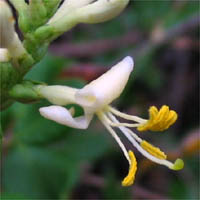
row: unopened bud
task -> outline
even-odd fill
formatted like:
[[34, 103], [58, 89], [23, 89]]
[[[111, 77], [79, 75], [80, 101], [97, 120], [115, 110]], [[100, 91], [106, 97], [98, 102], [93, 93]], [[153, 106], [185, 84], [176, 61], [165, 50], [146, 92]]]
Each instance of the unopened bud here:
[[10, 9], [8, 4], [3, 0], [0, 0], [0, 47], [3, 48], [7, 48], [12, 42], [14, 38], [15, 31], [14, 26], [15, 21], [13, 16], [12, 13], [11, 9]]
[[[94, 2], [91, 0], [85, 0], [81, 1], [76, 1], [73, 3], [70, 1], [64, 1], [63, 5], [59, 8], [55, 15], [49, 20], [48, 24], [53, 27], [55, 28], [54, 32], [59, 33], [61, 33], [69, 30], [73, 27], [79, 23], [87, 23], [91, 24], [95, 23], [99, 23], [107, 21], [115, 17], [122, 12], [129, 2], [129, 0], [98, 0]], [[37, 35], [40, 35], [41, 31], [40, 32], [38, 31]], [[46, 33], [46, 30], [42, 31]]]
[[99, 0], [94, 3], [88, 5], [79, 9], [78, 11], [79, 19], [78, 21], [82, 23], [98, 23], [106, 21], [111, 19], [115, 17], [122, 12], [124, 8], [125, 8], [129, 1], [130, 0]]

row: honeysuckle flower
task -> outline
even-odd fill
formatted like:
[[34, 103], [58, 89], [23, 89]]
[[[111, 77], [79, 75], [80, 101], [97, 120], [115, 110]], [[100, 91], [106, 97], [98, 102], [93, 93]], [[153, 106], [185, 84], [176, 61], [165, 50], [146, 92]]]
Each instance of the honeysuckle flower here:
[[16, 32], [14, 27], [15, 21], [14, 16], [13, 18], [12, 12], [8, 4], [3, 0], [1, 0], [0, 3], [0, 37], [1, 35], [0, 42], [0, 48], [6, 48], [9, 52], [10, 55], [14, 62], [20, 57], [26, 53], [26, 51], [23, 46], [23, 45], [18, 36]]
[[[138, 128], [139, 131], [149, 130], [156, 131], [161, 131], [166, 129], [176, 121], [177, 115], [174, 111], [170, 111], [167, 106], [163, 106], [159, 112], [154, 106], [150, 108], [150, 119], [148, 120], [135, 116], [123, 113], [114, 108], [110, 105], [113, 101], [120, 96], [126, 85], [134, 65], [133, 61], [131, 57], [126, 57], [120, 62], [104, 74], [81, 89], [78, 89], [65, 86], [38, 86], [36, 89], [40, 96], [42, 96], [55, 105], [44, 107], [39, 109], [41, 115], [46, 118], [67, 126], [80, 129], [86, 129], [95, 114], [117, 142], [129, 163], [129, 172], [122, 182], [123, 187], [133, 184], [137, 167], [137, 162], [134, 154], [132, 151], [128, 151], [113, 128], [119, 128], [125, 136], [140, 153], [152, 161], [159, 164], [164, 165], [173, 170], [179, 170], [183, 168], [183, 160], [178, 159], [173, 163], [167, 160], [167, 155], [158, 148], [137, 136], [129, 127], [133, 127]], [[68, 109], [61, 106], [71, 104], [71, 103], [80, 105], [84, 111], [84, 115], [79, 117], [73, 117], [74, 113], [74, 108]], [[119, 117], [130, 121], [134, 121], [134, 123], [122, 123], [115, 117]]]

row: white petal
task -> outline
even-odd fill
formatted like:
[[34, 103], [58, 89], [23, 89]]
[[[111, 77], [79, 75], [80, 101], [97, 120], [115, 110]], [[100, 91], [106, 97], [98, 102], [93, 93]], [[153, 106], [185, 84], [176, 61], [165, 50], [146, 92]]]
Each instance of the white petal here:
[[113, 67], [108, 71], [97, 79], [93, 81], [87, 85], [83, 88], [77, 91], [75, 95], [76, 103], [88, 109], [89, 111], [94, 112], [99, 109], [109, 104], [115, 99], [120, 96], [128, 80], [129, 76], [133, 69], [134, 63], [133, 64], [133, 59], [129, 56], [123, 59], [123, 60]]
[[44, 117], [50, 120], [52, 120], [60, 124], [62, 124], [73, 128], [82, 129], [86, 129], [88, 126], [93, 116], [91, 113], [91, 115], [87, 115], [87, 114], [83, 116], [79, 117], [73, 118], [71, 114], [66, 108], [59, 106], [52, 105], [54, 106], [43, 107], [39, 109], [40, 114]]

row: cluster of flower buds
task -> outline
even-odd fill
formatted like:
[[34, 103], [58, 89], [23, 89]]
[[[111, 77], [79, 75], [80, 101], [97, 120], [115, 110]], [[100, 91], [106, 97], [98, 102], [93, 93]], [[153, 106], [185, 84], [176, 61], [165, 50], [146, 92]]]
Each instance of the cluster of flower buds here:
[[[49, 45], [53, 40], [79, 23], [100, 23], [111, 19], [117, 16], [125, 8], [129, 1], [130, 0], [50, 0], [29, 0], [28, 2], [24, 0], [8, 0], [13, 6], [17, 15], [18, 24], [22, 37], [19, 37], [15, 29], [15, 19], [13, 16], [12, 10], [6, 0], [0, 0], [0, 53], [1, 75], [4, 78], [0, 80], [0, 84], [4, 86], [1, 91], [0, 98], [1, 96], [1, 102], [0, 109], [4, 109], [8, 105], [8, 101], [18, 100], [20, 99], [18, 89], [16, 97], [14, 90], [16, 84], [20, 84], [25, 74], [38, 62], [43, 58], [47, 51]], [[24, 92], [21, 98], [24, 101]], [[33, 95], [30, 96], [30, 102], [32, 99]], [[11, 73], [13, 77], [9, 77]], [[26, 87], [23, 91], [27, 91]], [[11, 94], [9, 91], [12, 90]], [[27, 87], [27, 85], [23, 86]]]
[[50, 0], [46, 1], [42, 0], [33, 1], [35, 0], [30, 0], [28, 5], [24, 0], [11, 0], [11, 2], [17, 11], [19, 18], [19, 26], [24, 37], [24, 46], [19, 39], [14, 27], [15, 21], [13, 16], [11, 10], [8, 5], [4, 0], [0, 0], [0, 33], [1, 37], [0, 44], [0, 48], [5, 48], [9, 50], [10, 57], [6, 57], [8, 54], [4, 51], [0, 51], [1, 55], [1, 62], [6, 61], [10, 58], [14, 58], [16, 62], [20, 57], [28, 51], [34, 59], [38, 61], [37, 55], [41, 53], [41, 49], [49, 45], [45, 44], [50, 42], [54, 39], [63, 33], [69, 30], [76, 25], [80, 23], [98, 23], [106, 21], [111, 19], [115, 17], [125, 8], [129, 1], [130, 0], [96, 0], [98, 1], [90, 0], [83, 0], [79, 1], [73, 0], [65, 0], [59, 8], [61, 0]]

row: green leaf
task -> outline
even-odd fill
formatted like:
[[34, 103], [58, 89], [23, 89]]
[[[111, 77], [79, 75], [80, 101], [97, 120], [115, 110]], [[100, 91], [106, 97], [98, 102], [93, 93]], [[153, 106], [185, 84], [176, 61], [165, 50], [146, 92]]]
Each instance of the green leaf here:
[[126, 187], [122, 187], [118, 180], [117, 180], [116, 176], [111, 169], [110, 169], [105, 179], [106, 181], [105, 185], [103, 189], [104, 197], [104, 199], [131, 199], [130, 190], [130, 189]]
[[64, 155], [56, 152], [49, 149], [21, 145], [12, 149], [6, 157], [4, 162], [3, 169], [4, 173], [2, 179], [4, 191], [9, 194], [17, 195], [19, 194], [26, 197], [33, 199], [56, 199], [64, 188], [66, 182], [73, 183], [75, 182], [69, 179], [72, 178], [75, 180], [75, 177], [70, 174], [77, 174], [77, 165], [70, 160]]
[[66, 64], [67, 64], [66, 59], [61, 58], [57, 58], [49, 55], [47, 54], [43, 59], [42, 61], [32, 68], [30, 72], [25, 76], [25, 79], [35, 80], [44, 82], [49, 83], [55, 80], [56, 76], [60, 73], [60, 71], [65, 63]]
[[15, 115], [16, 120], [14, 130], [16, 139], [21, 142], [33, 144], [40, 144], [47, 143], [54, 140], [66, 133], [71, 129], [67, 127], [46, 119], [41, 116], [39, 112], [39, 108], [43, 105], [39, 104], [27, 105], [16, 103], [14, 109], [15, 107], [14, 117]]
[[75, 184], [76, 184], [80, 176], [79, 169], [82, 162], [91, 162], [102, 156], [107, 150], [109, 146], [106, 138], [98, 133], [90, 133], [80, 134], [74, 131], [75, 132], [65, 136], [67, 137], [51, 144], [42, 147], [23, 144], [19, 143], [10, 150], [4, 160], [3, 167], [3, 188], [6, 193], [14, 195], [21, 195], [29, 198], [40, 199], [38, 198], [55, 199], [59, 197], [67, 198]]

